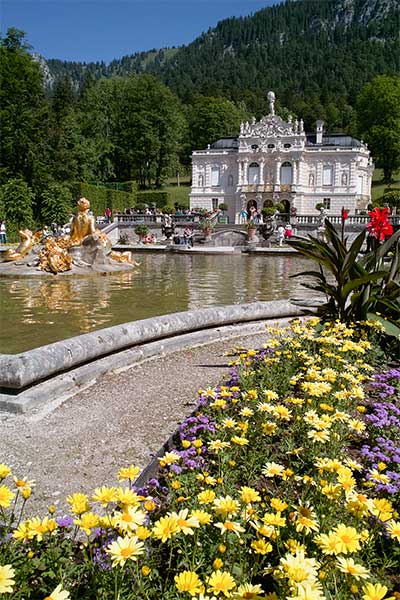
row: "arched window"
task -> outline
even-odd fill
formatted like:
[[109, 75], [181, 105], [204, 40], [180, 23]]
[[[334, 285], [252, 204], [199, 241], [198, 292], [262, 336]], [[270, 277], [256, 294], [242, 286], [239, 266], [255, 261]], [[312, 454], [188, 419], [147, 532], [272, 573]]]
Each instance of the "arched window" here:
[[229, 175], [228, 178], [228, 187], [233, 187], [233, 175]]
[[292, 184], [292, 166], [290, 162], [283, 162], [281, 166], [281, 172], [280, 181], [282, 185], [288, 185]]
[[199, 175], [198, 180], [198, 187], [204, 187], [204, 177], [203, 175]]
[[249, 184], [258, 184], [259, 182], [259, 164], [254, 162], [249, 165], [248, 172], [248, 180]]
[[214, 187], [219, 186], [220, 184], [220, 170], [219, 166], [213, 166], [211, 170], [211, 186]]

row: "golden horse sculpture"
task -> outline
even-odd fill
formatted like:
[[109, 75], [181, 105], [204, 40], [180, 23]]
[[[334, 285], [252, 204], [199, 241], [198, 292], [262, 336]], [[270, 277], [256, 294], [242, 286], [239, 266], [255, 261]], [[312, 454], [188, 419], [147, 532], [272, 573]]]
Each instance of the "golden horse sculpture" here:
[[[41, 270], [56, 273], [72, 270], [73, 256], [68, 252], [69, 248], [80, 246], [86, 241], [94, 241], [98, 240], [103, 247], [108, 250], [107, 255], [116, 262], [125, 263], [135, 266], [139, 265], [132, 258], [130, 252], [119, 252], [111, 251], [111, 243], [107, 235], [96, 228], [94, 216], [89, 214], [90, 202], [85, 198], [80, 198], [77, 204], [77, 213], [71, 221], [71, 230], [70, 234], [57, 239], [52, 237], [46, 239], [39, 253], [39, 263], [37, 267]], [[25, 257], [42, 238], [43, 232], [39, 231], [33, 234], [29, 229], [19, 231], [21, 242], [15, 250], [8, 249], [3, 260], [7, 262], [14, 261]]]

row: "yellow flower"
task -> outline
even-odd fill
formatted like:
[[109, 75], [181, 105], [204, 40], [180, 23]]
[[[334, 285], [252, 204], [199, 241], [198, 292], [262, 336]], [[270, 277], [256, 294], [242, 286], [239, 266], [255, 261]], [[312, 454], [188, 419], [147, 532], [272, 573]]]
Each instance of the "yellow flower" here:
[[224, 442], [218, 439], [215, 440], [208, 443], [208, 445], [209, 449], [217, 454], [219, 453], [222, 449], [227, 448], [230, 446], [230, 442]]
[[14, 577], [15, 575], [15, 571], [11, 565], [7, 565], [1, 566], [0, 564], [0, 594], [7, 593], [11, 593], [13, 590], [13, 586], [15, 583]]
[[238, 600], [264, 600], [265, 596], [259, 594], [263, 594], [263, 590], [259, 584], [254, 585], [249, 583], [244, 583], [246, 584], [241, 584], [238, 588], [234, 593], [233, 597]]
[[288, 506], [288, 504], [280, 499], [278, 498], [272, 498], [271, 497], [270, 502], [271, 507], [277, 511], [281, 512], [287, 508]]
[[198, 576], [195, 572], [191, 571], [184, 571], [174, 577], [174, 578], [177, 589], [181, 592], [188, 592], [191, 596], [195, 596], [205, 590]]
[[[382, 585], [379, 583], [375, 584], [369, 583], [362, 587], [362, 590], [364, 593], [361, 600], [382, 600], [385, 596], [388, 590], [387, 586]], [[394, 596], [389, 597], [385, 600], [395, 600]]]
[[117, 500], [121, 505], [126, 506], [135, 506], [139, 504], [142, 498], [137, 493], [132, 490], [128, 488], [116, 488], [117, 496]]
[[271, 552], [272, 552], [273, 548], [270, 542], [265, 541], [264, 539], [259, 539], [261, 540], [255, 540], [251, 542], [251, 547], [257, 555], [258, 554], [264, 555]]
[[241, 486], [240, 491], [241, 499], [244, 504], [248, 504], [261, 501], [261, 497], [257, 491], [252, 488], [245, 486]]
[[308, 438], [309, 438], [314, 442], [324, 443], [330, 439], [330, 435], [328, 431], [326, 431], [310, 430], [307, 434]]
[[10, 490], [6, 485], [0, 485], [0, 507], [4, 508], [8, 508], [10, 505], [13, 498], [15, 497], [15, 493]]
[[359, 564], [355, 563], [353, 559], [349, 558], [339, 557], [336, 562], [336, 566], [342, 573], [348, 574], [352, 576], [357, 580], [364, 578], [369, 578], [370, 574], [369, 570]]
[[161, 467], [164, 467], [168, 465], [173, 464], [179, 461], [180, 459], [180, 455], [175, 452], [166, 452], [164, 456], [158, 459], [159, 463]]
[[121, 480], [126, 480], [128, 479], [132, 481], [136, 479], [140, 471], [140, 468], [136, 466], [132, 465], [129, 465], [131, 466], [125, 468], [121, 468], [118, 473], [118, 479]]
[[376, 498], [368, 501], [368, 508], [372, 515], [373, 515], [383, 522], [390, 520], [393, 516], [393, 507], [390, 501], [384, 498]]
[[14, 531], [12, 535], [15, 540], [19, 541], [27, 541], [29, 538], [29, 522], [27, 521], [19, 524], [19, 525]]
[[248, 439], [244, 437], [237, 436], [233, 436], [230, 441], [234, 444], [241, 446], [248, 445], [249, 443]]
[[277, 429], [278, 426], [274, 423], [270, 421], [267, 421], [261, 424], [261, 426], [264, 434], [270, 435], [274, 433]]
[[137, 536], [133, 536], [131, 537], [119, 537], [109, 545], [105, 551], [111, 556], [113, 567], [118, 566], [123, 566], [129, 560], [136, 561], [138, 556], [144, 553], [144, 543], [138, 540]]
[[226, 517], [230, 515], [235, 515], [238, 511], [239, 507], [239, 503], [228, 495], [229, 496], [216, 498], [214, 501], [214, 512], [219, 515]]
[[240, 537], [240, 533], [244, 532], [245, 530], [238, 522], [234, 522], [228, 520], [223, 523], [219, 522], [220, 523], [216, 523], [213, 525], [221, 530], [221, 534], [228, 533], [234, 533], [239, 537]]
[[0, 480], [1, 480], [8, 476], [11, 472], [11, 468], [6, 465], [2, 463], [0, 465]]
[[67, 502], [71, 507], [71, 512], [79, 515], [90, 510], [90, 506], [89, 504], [87, 495], [80, 493], [75, 493], [67, 497]]
[[340, 554], [342, 546], [341, 542], [338, 536], [335, 533], [331, 532], [328, 534], [321, 534], [314, 538], [315, 543], [319, 546], [323, 554], [330, 555], [335, 554]]
[[166, 540], [171, 538], [175, 534], [179, 531], [179, 529], [176, 517], [169, 515], [162, 517], [157, 521], [155, 523], [152, 532], [154, 537], [161, 540], [162, 542], [166, 542]]
[[262, 472], [266, 477], [270, 477], [281, 476], [285, 470], [284, 466], [278, 464], [274, 462], [267, 462], [262, 470]]
[[150, 574], [151, 570], [150, 566], [144, 565], [141, 567], [141, 572], [144, 577], [146, 577]]
[[393, 521], [389, 521], [386, 525], [386, 528], [392, 539], [396, 539], [399, 543], [400, 541], [400, 521], [396, 521], [392, 520]]
[[135, 529], [135, 534], [138, 538], [139, 540], [143, 541], [145, 540], [151, 536], [151, 532], [147, 527], [143, 526], [138, 526], [136, 530]]
[[199, 528], [200, 526], [199, 520], [194, 516], [188, 517], [188, 510], [189, 509], [185, 508], [178, 513], [172, 512], [170, 516], [176, 519], [177, 526], [179, 532], [183, 532], [186, 535], [193, 535], [194, 533], [193, 528]]
[[114, 516], [115, 516], [115, 526], [124, 532], [135, 531], [139, 525], [143, 525], [147, 514], [136, 506], [126, 506], [122, 512], [116, 512]]
[[67, 591], [62, 589], [62, 585], [60, 583], [53, 591], [50, 595], [43, 599], [46, 600], [68, 600], [70, 597], [70, 593]]
[[198, 519], [200, 525], [208, 524], [212, 522], [212, 518], [210, 514], [208, 512], [197, 509], [191, 511], [191, 516], [192, 516]]
[[222, 560], [218, 557], [213, 561], [213, 565], [212, 566], [214, 570], [216, 570], [220, 569], [223, 565], [224, 564]]
[[345, 554], [349, 553], [354, 552], [360, 549], [360, 543], [361, 536], [358, 534], [356, 529], [352, 527], [349, 527], [343, 524], [340, 524], [333, 529], [334, 533], [338, 536], [341, 549], [341, 553]]
[[197, 497], [200, 504], [209, 504], [213, 502], [215, 498], [216, 494], [213, 490], [205, 490], [197, 494]]
[[52, 533], [57, 528], [57, 524], [55, 520], [47, 517], [40, 519], [40, 517], [34, 517], [26, 522], [28, 530], [28, 536], [30, 540], [36, 537], [37, 541], [41, 541], [46, 533]]
[[27, 490], [31, 491], [31, 488], [35, 486], [35, 481], [33, 480], [29, 480], [25, 478], [18, 479], [17, 477], [13, 477], [14, 481], [15, 484], [19, 492], [24, 492], [22, 491]]
[[95, 502], [100, 502], [104, 508], [110, 503], [117, 501], [118, 497], [116, 487], [111, 487], [104, 486], [95, 489], [95, 492], [92, 498]]
[[236, 585], [234, 580], [230, 573], [225, 571], [217, 570], [209, 577], [207, 581], [208, 587], [207, 591], [211, 592], [217, 595], [217, 596], [221, 593], [228, 597], [231, 595], [230, 592]]
[[76, 525], [89, 536], [92, 530], [99, 525], [99, 516], [91, 512], [83, 513], [80, 518], [74, 519], [74, 524]]
[[317, 580], [319, 563], [312, 558], [306, 558], [304, 550], [298, 550], [295, 555], [289, 553], [280, 559], [280, 569], [289, 580], [290, 585], [305, 583], [310, 583]]

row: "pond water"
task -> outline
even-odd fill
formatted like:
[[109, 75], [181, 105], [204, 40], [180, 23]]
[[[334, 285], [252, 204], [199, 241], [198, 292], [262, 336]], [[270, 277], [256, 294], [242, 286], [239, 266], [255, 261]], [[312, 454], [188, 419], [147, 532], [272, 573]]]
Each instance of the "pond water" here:
[[201, 255], [141, 254], [133, 257], [142, 263], [137, 270], [112, 274], [70, 277], [0, 278], [0, 353], [16, 353], [66, 338], [121, 323], [174, 312], [197, 309], [211, 306], [308, 296], [310, 293], [300, 285], [301, 278], [290, 279], [290, 276], [310, 267], [306, 260], [295, 256]]

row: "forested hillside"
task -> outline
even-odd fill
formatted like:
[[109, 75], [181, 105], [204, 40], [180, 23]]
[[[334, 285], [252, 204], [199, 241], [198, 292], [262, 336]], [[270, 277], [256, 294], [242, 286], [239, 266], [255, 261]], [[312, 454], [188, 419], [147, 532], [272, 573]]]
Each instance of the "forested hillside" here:
[[259, 117], [267, 111], [266, 91], [273, 88], [281, 105], [302, 116], [309, 129], [317, 118], [323, 118], [330, 128], [346, 129], [352, 126], [355, 97], [366, 83], [378, 74], [394, 74], [400, 71], [399, 55], [400, 7], [398, 0], [288, 0], [281, 4], [263, 9], [248, 17], [225, 19], [187, 46], [176, 49], [144, 52], [116, 60], [108, 65], [103, 63], [87, 64], [47, 61], [52, 78], [68, 73], [77, 84], [82, 84], [87, 76], [96, 78], [147, 72], [155, 75], [165, 83], [185, 102], [191, 103], [195, 95], [222, 96], [234, 101], [244, 103], [248, 111]]

